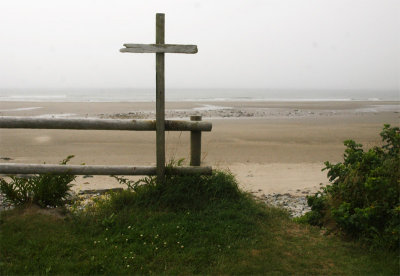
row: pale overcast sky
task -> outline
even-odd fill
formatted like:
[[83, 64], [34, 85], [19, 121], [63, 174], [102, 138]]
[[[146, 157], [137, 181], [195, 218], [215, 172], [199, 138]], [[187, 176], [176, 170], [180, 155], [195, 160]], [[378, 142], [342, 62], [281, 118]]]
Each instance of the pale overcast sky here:
[[151, 88], [155, 86], [155, 54], [123, 54], [118, 51], [124, 43], [155, 43], [155, 14], [163, 11], [166, 15], [166, 43], [198, 45], [199, 52], [195, 55], [166, 54], [166, 85], [171, 88], [222, 88], [311, 89], [362, 89], [399, 90], [400, 62], [400, 0], [241, 0], [195, 1], [191, 0], [169, 1], [75, 0], [0, 0], [0, 88]]

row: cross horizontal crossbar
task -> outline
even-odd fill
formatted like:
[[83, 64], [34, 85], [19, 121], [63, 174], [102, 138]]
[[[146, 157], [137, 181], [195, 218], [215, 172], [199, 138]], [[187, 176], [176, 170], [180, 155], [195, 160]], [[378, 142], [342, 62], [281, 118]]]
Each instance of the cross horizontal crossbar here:
[[[0, 174], [4, 174], [8, 175], [15, 174], [44, 174], [48, 173], [57, 174], [86, 175], [156, 175], [156, 167], [150, 166], [134, 167], [136, 166], [118, 166], [96, 165], [65, 165], [43, 164], [24, 164], [10, 163], [4, 164], [0, 164]], [[166, 173], [173, 175], [196, 175], [194, 174], [209, 175], [212, 173], [212, 167], [202, 167], [194, 166], [196, 167], [189, 166], [191, 167], [179, 167], [167, 168]]]
[[[16, 128], [39, 129], [65, 129], [88, 130], [120, 130], [143, 131], [156, 131], [156, 120], [140, 120], [118, 119], [99, 119], [77, 118], [46, 118], [24, 117], [19, 117], [5, 116], [0, 118], [0, 128]], [[211, 131], [213, 125], [209, 122], [197, 121], [169, 120], [165, 120], [165, 129], [168, 131]]]
[[139, 53], [177, 53], [194, 54], [198, 52], [197, 46], [195, 45], [185, 45], [163, 44], [124, 44], [125, 48], [120, 49], [120, 52]]

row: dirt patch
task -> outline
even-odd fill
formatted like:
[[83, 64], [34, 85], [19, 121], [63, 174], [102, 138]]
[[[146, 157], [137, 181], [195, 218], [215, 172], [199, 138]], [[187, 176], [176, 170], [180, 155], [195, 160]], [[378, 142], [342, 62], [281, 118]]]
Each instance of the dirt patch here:
[[303, 227], [300, 226], [300, 225], [292, 223], [290, 226], [291, 227], [286, 227], [286, 233], [287, 233], [292, 236], [299, 237], [297, 236], [302, 236], [306, 235], [309, 231]]
[[26, 215], [32, 215], [39, 214], [49, 216], [53, 218], [59, 219], [63, 219], [66, 217], [65, 213], [62, 209], [58, 208], [42, 208], [34, 204], [31, 205], [27, 206], [26, 206], [22, 209], [21, 210], [21, 214], [25, 216]]
[[252, 249], [251, 252], [251, 256], [259, 256], [261, 252], [261, 250]]

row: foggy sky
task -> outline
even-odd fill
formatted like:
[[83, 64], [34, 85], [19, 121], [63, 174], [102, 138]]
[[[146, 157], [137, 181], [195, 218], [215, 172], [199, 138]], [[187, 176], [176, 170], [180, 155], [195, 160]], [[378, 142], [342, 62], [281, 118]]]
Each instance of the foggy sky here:
[[260, 0], [235, 1], [231, 0], [205, 1], [181, 0], [139, 1], [79, 0], [37, 0], [33, 1], [1, 0], [0, 5], [0, 88], [151, 88], [155, 86], [155, 54], [143, 54], [119, 53], [123, 43], [155, 43], [155, 14], [163, 11], [166, 15], [166, 43], [198, 45], [199, 52], [195, 55], [166, 54], [166, 86], [170, 88], [216, 88], [319, 89], [358, 89], [399, 90], [400, 66], [400, 1], [376, 0], [278, 0], [274, 1]]

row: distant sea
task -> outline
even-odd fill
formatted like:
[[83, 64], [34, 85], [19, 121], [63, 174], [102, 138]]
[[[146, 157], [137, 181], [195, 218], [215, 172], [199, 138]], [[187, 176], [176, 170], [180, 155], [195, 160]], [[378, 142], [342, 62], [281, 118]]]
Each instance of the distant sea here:
[[[385, 90], [381, 91], [343, 90], [287, 90], [255, 89], [166, 89], [166, 101], [193, 101], [198, 102], [217, 101], [400, 101], [400, 91], [389, 91]], [[0, 89], [0, 101], [20, 101], [51, 102], [151, 102], [155, 101], [155, 89], [59, 89]]]

